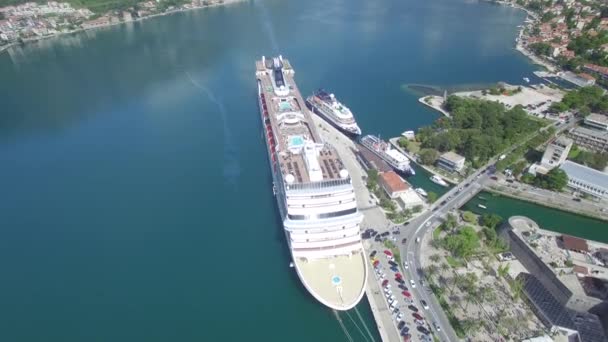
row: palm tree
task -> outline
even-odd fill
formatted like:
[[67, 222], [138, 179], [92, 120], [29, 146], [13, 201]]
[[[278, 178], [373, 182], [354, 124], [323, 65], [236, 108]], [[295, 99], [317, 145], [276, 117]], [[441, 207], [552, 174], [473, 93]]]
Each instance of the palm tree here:
[[476, 301], [477, 297], [475, 293], [473, 292], [469, 292], [467, 291], [464, 297], [465, 302], [466, 302], [464, 311], [467, 311], [468, 307], [469, 304]]
[[503, 265], [499, 265], [499, 267], [497, 269], [497, 275], [500, 277], [504, 278], [508, 275], [510, 267], [510, 265], [509, 264], [505, 264]]
[[440, 257], [440, 255], [438, 254], [432, 254], [429, 258], [432, 262], [437, 263], [439, 261]]
[[433, 276], [437, 274], [438, 270], [438, 268], [436, 265], [432, 264], [428, 266], [427, 266], [425, 271], [425, 275], [427, 279], [432, 280]]
[[514, 280], [510, 282], [511, 290], [513, 299], [517, 299], [520, 298], [521, 294], [523, 291], [523, 281], [520, 279], [514, 279]]
[[450, 266], [446, 263], [442, 263], [440, 266], [440, 267], [442, 271], [443, 272], [441, 273], [446, 272], [450, 269]]

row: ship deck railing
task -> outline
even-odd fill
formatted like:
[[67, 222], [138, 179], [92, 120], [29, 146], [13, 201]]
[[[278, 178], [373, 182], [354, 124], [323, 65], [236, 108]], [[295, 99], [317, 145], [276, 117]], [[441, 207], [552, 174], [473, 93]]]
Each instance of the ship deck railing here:
[[286, 190], [289, 191], [312, 190], [321, 190], [330, 188], [334, 187], [347, 186], [345, 185], [351, 186], [351, 180], [349, 176], [349, 178], [341, 179], [325, 180], [317, 182], [296, 183], [292, 184], [286, 184]]

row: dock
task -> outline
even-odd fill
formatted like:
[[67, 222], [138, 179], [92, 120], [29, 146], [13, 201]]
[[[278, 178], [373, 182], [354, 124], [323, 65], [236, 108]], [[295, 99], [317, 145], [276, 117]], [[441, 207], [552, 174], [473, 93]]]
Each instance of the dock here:
[[[422, 97], [417, 100], [424, 105], [429, 107], [434, 110], [440, 113], [449, 118], [450, 116], [449, 112], [443, 109], [444, 99], [445, 98], [438, 96], [431, 95], [423, 97]], [[427, 101], [428, 98], [428, 103]]]
[[[356, 144], [332, 126], [316, 115], [312, 115], [315, 126], [317, 126], [319, 134], [324, 141], [331, 143], [338, 152], [345, 166], [351, 175], [353, 186], [355, 190], [358, 208], [364, 215], [364, 219], [362, 229], [370, 227], [388, 227], [392, 225], [386, 218], [381, 208], [377, 206], [365, 183], [362, 178], [367, 175], [363, 168], [358, 162], [354, 151], [356, 151]], [[373, 272], [369, 271], [365, 291], [382, 341], [398, 341], [402, 339], [399, 334], [386, 301], [380, 289], [380, 286], [374, 276]], [[371, 251], [368, 241], [364, 241], [364, 247], [368, 256]]]

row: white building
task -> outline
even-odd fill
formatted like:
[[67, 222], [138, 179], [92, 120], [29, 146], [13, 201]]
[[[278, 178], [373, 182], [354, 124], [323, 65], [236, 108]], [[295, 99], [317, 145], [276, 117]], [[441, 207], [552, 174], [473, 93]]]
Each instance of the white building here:
[[437, 161], [437, 165], [449, 171], [453, 171], [457, 172], [461, 171], [464, 167], [465, 161], [465, 157], [453, 152], [449, 151], [441, 155]]
[[608, 116], [600, 114], [593, 113], [589, 115], [584, 119], [584, 121], [585, 125], [593, 127], [599, 129], [604, 130], [608, 130]]
[[567, 158], [573, 143], [571, 139], [561, 136], [549, 143], [545, 151], [541, 160], [541, 166], [549, 171], [558, 166], [562, 164]]
[[602, 198], [608, 198], [608, 174], [602, 172], [570, 161], [565, 161], [560, 167], [568, 176], [568, 186], [573, 189], [592, 196]]

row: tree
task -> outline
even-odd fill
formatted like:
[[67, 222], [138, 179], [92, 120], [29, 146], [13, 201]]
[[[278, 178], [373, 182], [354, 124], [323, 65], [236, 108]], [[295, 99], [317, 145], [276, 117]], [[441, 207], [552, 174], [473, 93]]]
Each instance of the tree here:
[[495, 229], [498, 225], [498, 224], [502, 222], [502, 217], [496, 214], [492, 213], [487, 213], [489, 214], [483, 214], [481, 218], [481, 224], [486, 227], [493, 229]]
[[464, 211], [462, 215], [464, 221], [469, 223], [473, 223], [476, 222], [476, 215], [470, 211]]
[[412, 210], [413, 213], [418, 213], [422, 211], [423, 210], [423, 206], [421, 205], [417, 205], [413, 207]]
[[504, 278], [508, 275], [510, 267], [510, 265], [508, 264], [502, 264], [504, 265], [499, 265], [497, 269], [497, 276], [500, 277]]
[[429, 258], [432, 262], [437, 263], [439, 261], [440, 257], [440, 255], [438, 254], [432, 254]]
[[529, 45], [528, 48], [533, 52], [538, 55], [549, 56], [552, 54], [552, 48], [550, 44], [543, 42], [537, 42], [539, 43], [534, 43]]
[[398, 144], [401, 148], [406, 149], [408, 148], [409, 142], [405, 137], [400, 137], [398, 140]]
[[451, 230], [457, 227], [457, 220], [456, 216], [450, 213], [448, 213], [446, 217], [445, 225], [447, 229]]
[[367, 188], [373, 191], [377, 189], [379, 174], [378, 176], [378, 171], [375, 169], [369, 169], [367, 172]]
[[432, 148], [424, 148], [419, 151], [419, 154], [420, 162], [425, 165], [433, 165], [439, 157], [439, 155], [438, 151]]
[[437, 193], [433, 192], [428, 192], [427, 196], [427, 200], [431, 203], [434, 203], [438, 198], [438, 197]]
[[465, 319], [460, 321], [460, 325], [465, 333], [467, 335], [471, 335], [479, 329], [480, 325], [479, 326], [479, 321], [472, 319]]
[[444, 239], [445, 243], [445, 247], [455, 255], [459, 257], [465, 258], [475, 253], [479, 245], [479, 238], [475, 231], [472, 227], [467, 226], [460, 229], [457, 234], [449, 235]]
[[439, 269], [438, 268], [436, 265], [432, 264], [428, 266], [427, 266], [425, 271], [425, 275], [427, 279], [431, 280], [437, 273]]
[[509, 282], [509, 283], [511, 290], [511, 294], [513, 299], [519, 299], [523, 290], [523, 283], [521, 279], [515, 279]]
[[546, 176], [547, 185], [549, 189], [559, 191], [563, 189], [567, 185], [568, 181], [568, 177], [566, 173], [562, 170], [558, 168], [554, 168], [554, 169], [548, 172]]

